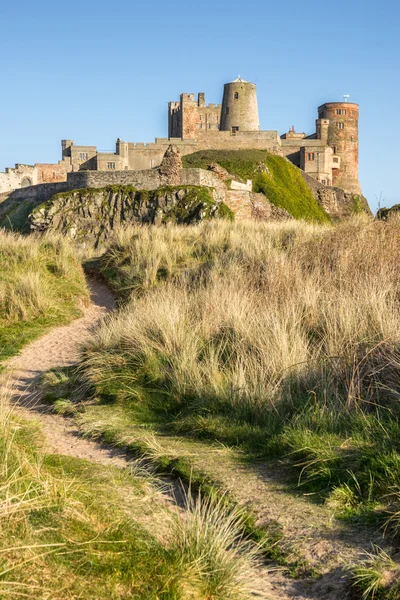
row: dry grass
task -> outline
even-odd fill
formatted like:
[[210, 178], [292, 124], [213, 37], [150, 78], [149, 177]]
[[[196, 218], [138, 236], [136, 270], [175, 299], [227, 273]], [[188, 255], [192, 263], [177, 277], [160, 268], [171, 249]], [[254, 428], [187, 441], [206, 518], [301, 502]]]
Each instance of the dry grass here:
[[188, 587], [197, 588], [201, 591], [201, 595], [207, 598], [234, 600], [244, 600], [250, 597], [252, 583], [251, 578], [257, 552], [256, 546], [251, 544], [243, 537], [244, 521], [242, 513], [237, 509], [228, 508], [224, 498], [202, 498], [200, 494], [192, 495], [190, 488], [185, 497], [185, 516], [175, 516], [171, 541], [182, 561], [182, 570], [186, 575]]
[[333, 492], [332, 502], [347, 509], [361, 503], [368, 506], [397, 484], [400, 473], [399, 393], [400, 341], [400, 228], [398, 219], [385, 223], [356, 218], [332, 228], [296, 222], [280, 224], [246, 224], [208, 223], [202, 227], [136, 228], [119, 233], [102, 262], [102, 270], [122, 296], [134, 292], [124, 308], [100, 327], [86, 348], [84, 366], [88, 380], [107, 398], [128, 399], [133, 419], [157, 419], [177, 431], [216, 438], [230, 444], [241, 444], [255, 452], [282, 455], [299, 469], [300, 482], [325, 493]]
[[82, 304], [88, 301], [88, 293], [81, 265], [71, 244], [60, 236], [49, 235], [44, 237], [26, 237], [0, 230], [0, 359], [4, 359], [18, 351], [24, 343], [40, 334], [49, 326], [64, 323], [79, 315]]

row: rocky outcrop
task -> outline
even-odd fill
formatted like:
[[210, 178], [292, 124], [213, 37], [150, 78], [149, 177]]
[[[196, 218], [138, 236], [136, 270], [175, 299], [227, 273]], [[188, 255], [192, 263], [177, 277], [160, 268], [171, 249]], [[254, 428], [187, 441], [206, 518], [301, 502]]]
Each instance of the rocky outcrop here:
[[342, 219], [350, 216], [354, 214], [363, 212], [372, 216], [367, 200], [362, 196], [346, 192], [341, 188], [325, 186], [312, 177], [308, 175], [303, 171], [298, 169], [317, 202], [321, 205], [329, 216], [334, 219]]
[[250, 193], [251, 211], [252, 219], [266, 221], [282, 221], [293, 220], [294, 218], [289, 212], [282, 208], [276, 206], [267, 200], [263, 193]]
[[171, 144], [166, 151], [160, 166], [158, 170], [160, 174], [163, 185], [168, 185], [175, 186], [181, 184], [182, 160], [180, 151], [178, 147]]
[[107, 188], [76, 190], [59, 194], [35, 209], [30, 216], [31, 230], [42, 232], [49, 230], [61, 232], [79, 241], [97, 245], [107, 238], [113, 229], [121, 225], [132, 223], [142, 223], [158, 225], [170, 222], [180, 224], [192, 224], [215, 218], [233, 218], [232, 212], [225, 204], [215, 201], [207, 188], [203, 187], [188, 186], [160, 188], [156, 190], [138, 190], [129, 186], [111, 186]]

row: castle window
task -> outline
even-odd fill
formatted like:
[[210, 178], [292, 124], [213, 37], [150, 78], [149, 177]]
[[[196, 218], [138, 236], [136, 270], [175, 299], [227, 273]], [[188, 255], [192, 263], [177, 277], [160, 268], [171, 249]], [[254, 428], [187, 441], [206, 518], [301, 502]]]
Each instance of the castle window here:
[[202, 129], [203, 125], [202, 123], [199, 123], [199, 128]]
[[342, 122], [338, 122], [337, 124], [337, 128], [343, 130], [344, 128], [344, 123]]
[[211, 124], [210, 123], [208, 127], [209, 127], [210, 130], [211, 128]]
[[339, 161], [339, 159], [335, 157], [334, 156], [333, 161], [334, 163], [338, 163]]
[[234, 95], [234, 99], [238, 99], [239, 97], [239, 96], [238, 92], [235, 92]]
[[308, 153], [308, 160], [314, 161], [315, 159], [315, 153]]
[[346, 115], [346, 109], [336, 109], [336, 114], [339, 115]]
[[228, 106], [226, 109], [226, 114], [230, 114], [229, 113], [230, 110]]
[[87, 160], [88, 158], [88, 153], [82, 152], [81, 152], [79, 156], [80, 160], [83, 161]]
[[115, 169], [115, 162], [108, 162], [107, 164], [107, 168], [110, 169]]
[[235, 136], [239, 130], [239, 127], [237, 126], [233, 126], [232, 129], [232, 135]]

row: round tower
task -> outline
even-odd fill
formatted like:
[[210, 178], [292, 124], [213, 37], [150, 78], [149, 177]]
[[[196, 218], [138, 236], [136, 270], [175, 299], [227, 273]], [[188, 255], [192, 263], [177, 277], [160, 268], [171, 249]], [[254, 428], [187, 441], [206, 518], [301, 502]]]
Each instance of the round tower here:
[[243, 80], [239, 77], [238, 79], [230, 83], [224, 84], [224, 92], [221, 113], [220, 131], [230, 131], [233, 133], [244, 131], [260, 131], [256, 90], [256, 85]]
[[[328, 145], [332, 147], [334, 152], [333, 159], [333, 185], [341, 188], [348, 192], [357, 194], [361, 194], [361, 189], [358, 176], [358, 151], [359, 147], [358, 128], [358, 124], [359, 108], [358, 104], [346, 102], [332, 102], [324, 104], [318, 108], [318, 114], [319, 120], [329, 120], [327, 140]], [[338, 168], [334, 167], [338, 164]]]

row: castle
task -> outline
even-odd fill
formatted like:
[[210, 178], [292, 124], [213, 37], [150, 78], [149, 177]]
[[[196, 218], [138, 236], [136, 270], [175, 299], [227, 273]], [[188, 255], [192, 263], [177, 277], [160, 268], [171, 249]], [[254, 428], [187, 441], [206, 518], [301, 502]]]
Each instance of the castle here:
[[308, 135], [296, 132], [293, 128], [281, 136], [276, 130], [260, 130], [256, 86], [240, 78], [224, 85], [222, 104], [206, 104], [204, 93], [199, 93], [196, 99], [194, 94], [181, 94], [179, 102], [170, 102], [168, 106], [168, 138], [157, 138], [153, 144], [135, 143], [117, 140], [115, 152], [99, 152], [95, 146], [76, 146], [72, 140], [62, 140], [62, 157], [58, 164], [51, 165], [37, 164], [33, 166], [19, 164], [13, 169], [7, 169], [5, 173], [0, 173], [0, 193], [32, 185], [65, 181], [68, 173], [79, 171], [145, 171], [159, 166], [168, 147], [172, 144], [180, 149], [181, 156], [204, 150], [218, 150], [261, 149], [284, 156], [305, 172], [323, 185], [338, 187], [349, 193], [362, 194], [358, 178], [358, 104], [346, 102], [328, 102], [319, 107], [315, 133]]

